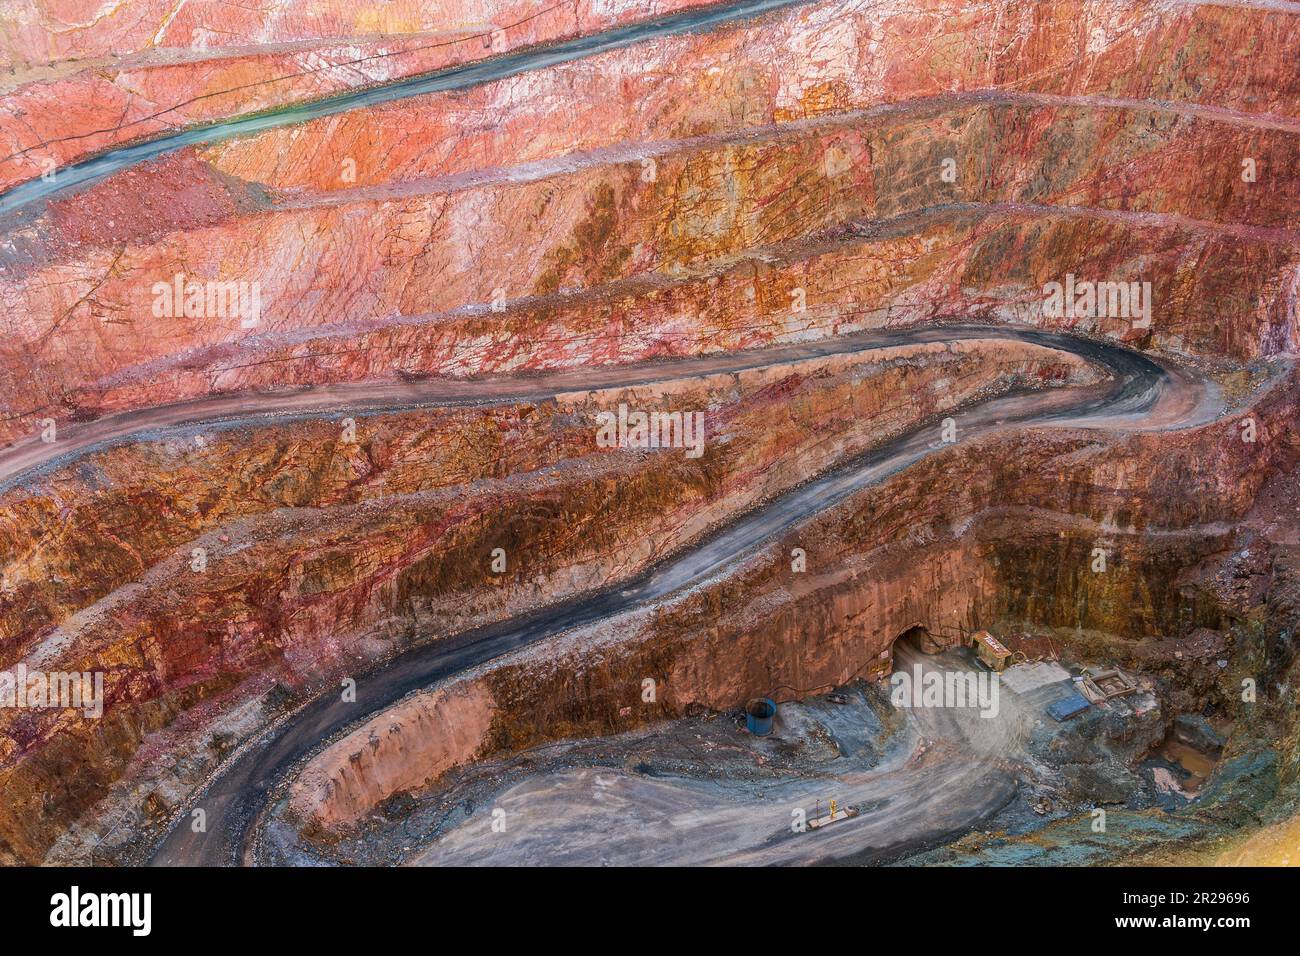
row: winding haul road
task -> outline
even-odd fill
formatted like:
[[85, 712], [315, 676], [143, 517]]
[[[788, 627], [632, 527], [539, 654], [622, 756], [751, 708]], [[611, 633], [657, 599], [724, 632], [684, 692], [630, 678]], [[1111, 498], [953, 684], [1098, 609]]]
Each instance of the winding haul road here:
[[[155, 865], [225, 865], [254, 863], [253, 846], [260, 818], [277, 788], [299, 763], [332, 737], [388, 708], [397, 700], [490, 660], [580, 626], [595, 623], [701, 583], [728, 570], [778, 536], [941, 448], [937, 426], [921, 427], [767, 502], [624, 583], [413, 649], [357, 679], [357, 701], [349, 704], [332, 690], [285, 717], [240, 749], [178, 818], [150, 858]], [[1179, 428], [1211, 420], [1219, 413], [1216, 389], [1203, 380], [1120, 347], [1055, 332], [965, 325], [874, 333], [766, 353], [663, 364], [658, 379], [681, 378], [699, 365], [772, 364], [793, 354], [849, 352], [909, 343], [985, 339], [1030, 343], [1082, 357], [1106, 374], [1099, 384], [1044, 392], [1015, 393], [974, 405], [958, 415], [958, 438], [963, 442], [992, 432], [1029, 426], [1126, 430]], [[604, 380], [647, 381], [647, 368], [606, 370], [599, 373]], [[205, 811], [206, 832], [192, 832], [189, 810], [197, 806]], [[522, 384], [522, 395], [537, 396], [539, 381]], [[166, 422], [175, 411], [151, 410]], [[484, 383], [464, 383], [460, 389], [484, 388]], [[494, 395], [506, 386], [495, 382]]]
[[[242, 427], [262, 422], [431, 406], [542, 399], [562, 392], [643, 383], [738, 370], [896, 345], [982, 339], [1025, 342], [1081, 356], [1107, 374], [1100, 384], [1079, 388], [1012, 394], [970, 407], [958, 416], [961, 442], [1007, 428], [1043, 427], [1136, 430], [1184, 427], [1213, 419], [1220, 411], [1216, 390], [1203, 380], [1120, 347], [1058, 333], [1022, 329], [946, 326], [865, 334], [801, 345], [676, 362], [551, 374], [526, 379], [343, 386], [286, 393], [223, 397], [139, 410], [64, 429], [54, 445], [29, 442], [0, 451], [0, 492], [104, 447], [199, 429]], [[741, 516], [625, 583], [414, 649], [358, 678], [357, 703], [345, 703], [332, 691], [287, 715], [240, 749], [179, 815], [150, 858], [155, 865], [252, 864], [258, 824], [277, 787], [324, 742], [391, 706], [397, 700], [490, 660], [571, 629], [611, 618], [722, 574], [778, 536], [925, 457], [942, 451], [935, 426], [917, 429], [865, 455], [837, 467]], [[674, 34], [701, 31], [803, 3], [807, 0], [743, 0], [696, 9], [260, 115], [195, 128], [113, 150], [60, 170], [53, 181], [31, 180], [0, 194], [0, 216], [76, 192], [126, 167], [195, 144], [208, 143], [413, 96], [465, 88]], [[888, 830], [894, 818], [874, 812], [837, 826], [833, 838], [852, 845], [865, 829]], [[206, 833], [192, 832], [189, 811], [198, 806], [206, 812]], [[995, 799], [1006, 788], [982, 773], [976, 783]]]

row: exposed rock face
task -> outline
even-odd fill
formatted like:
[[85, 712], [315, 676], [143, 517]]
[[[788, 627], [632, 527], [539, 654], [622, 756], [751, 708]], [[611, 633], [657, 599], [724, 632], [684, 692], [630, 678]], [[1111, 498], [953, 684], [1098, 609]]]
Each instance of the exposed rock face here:
[[[492, 701], [480, 684], [416, 697], [373, 719], [351, 736], [325, 749], [296, 782], [294, 814], [303, 819], [311, 819], [318, 830], [326, 832], [344, 823], [352, 823], [394, 793], [438, 780], [447, 770], [471, 760], [484, 748], [494, 709]], [[367, 741], [362, 750], [354, 750], [355, 740]], [[411, 774], [423, 775], [423, 779], [413, 779]]]
[[[1102, 445], [1086, 440], [1037, 440], [1030, 455], [1018, 438], [1014, 471], [978, 464], [1003, 458], [997, 449], [979, 445], [953, 452], [969, 462], [930, 461], [780, 544], [725, 583], [656, 611], [559, 641], [465, 678], [465, 685], [496, 700], [492, 737], [461, 753], [460, 761], [520, 749], [551, 739], [616, 733], [643, 722], [681, 715], [690, 704], [727, 709], [751, 697], [797, 687], [801, 693], [837, 686], [855, 677], [888, 674], [891, 645], [916, 625], [952, 640], [989, 620], [1133, 635], [1186, 634], [1227, 625], [1228, 615], [1216, 599], [1190, 587], [1184, 571], [1230, 546], [1231, 536], [1220, 531], [1250, 508], [1262, 480], [1273, 471], [1294, 468], [1300, 446], [1283, 435], [1279, 417], [1290, 414], [1290, 388], [1282, 384], [1257, 411], [1277, 441], [1260, 457], [1235, 453], [1241, 444], [1232, 422], [1170, 436], [1150, 436]], [[426, 764], [394, 755], [388, 776], [364, 804], [335, 777], [347, 800], [338, 805], [318, 777], [367, 739], [359, 731], [312, 765], [313, 794], [299, 793], [292, 805], [314, 832], [355, 823], [385, 797], [437, 782]], [[788, 567], [788, 545], [809, 546], [810, 559], [832, 570], [799, 577]], [[1112, 556], [1107, 574], [1091, 573], [1088, 556], [1100, 542]], [[639, 697], [646, 675], [657, 680], [658, 700], [650, 707]], [[1140, 666], [1153, 647], [1136, 643], [1125, 663]], [[411, 730], [400, 721], [388, 727], [390, 750]], [[1141, 503], [1140, 510], [1115, 510], [1118, 501]], [[1146, 461], [1142, 475], [1125, 463]], [[1163, 455], [1138, 450], [1158, 443]]]
[[[1215, 597], [1191, 586], [1185, 572], [1230, 547], [1231, 535], [1220, 530], [1250, 509], [1261, 480], [1275, 468], [1290, 469], [1300, 460], [1300, 444], [1281, 436], [1279, 418], [1263, 418], [1279, 439], [1257, 458], [1232, 453], [1239, 442], [1231, 423], [1166, 435], [1111, 441], [1071, 437], [1009, 438], [964, 446], [867, 491], [742, 565], [734, 576], [653, 609], [567, 636], [495, 663], [448, 686], [495, 702], [490, 732], [459, 753], [459, 763], [568, 737], [607, 735], [684, 713], [691, 704], [727, 710], [754, 696], [798, 696], [889, 673], [894, 640], [917, 625], [949, 643], [991, 621], [1131, 636], [1124, 663], [1140, 666], [1153, 649], [1140, 638], [1226, 627], [1231, 615]], [[423, 763], [416, 742], [428, 726], [399, 720], [386, 725], [387, 774], [362, 799], [347, 765], [370, 754], [370, 726], [363, 727], [316, 758], [289, 806], [315, 836], [355, 825], [380, 802], [398, 792], [436, 784], [449, 762]], [[1257, 412], [1290, 415], [1289, 388], [1279, 387]], [[807, 549], [808, 574], [793, 573], [788, 556], [793, 546]], [[1090, 570], [1091, 550], [1100, 545], [1111, 555], [1106, 574]], [[640, 697], [646, 677], [656, 680], [656, 700], [650, 705]], [[1190, 659], [1172, 686], [1193, 687]]]
[[[957, 314], [1046, 322], [1125, 336], [1130, 322], [1042, 317], [1043, 285], [1066, 277], [1152, 283], [1151, 341], [1163, 347], [1253, 357], [1294, 347], [1297, 282], [1296, 107], [1285, 83], [1272, 83], [1295, 36], [1294, 16], [1256, 8], [1117, 4], [1042, 6], [1005, 15], [906, 8], [845, 12], [835, 3], [805, 6], [748, 24], [611, 53], [455, 94], [437, 94], [274, 131], [132, 168], [17, 225], [0, 287], [0, 301], [17, 319], [5, 341], [7, 438], [32, 434], [41, 418], [158, 403], [218, 390], [423, 373], [466, 374], [625, 361], [754, 345]], [[258, 322], [172, 305], [158, 314], [155, 286], [186, 280], [259, 284]], [[1253, 47], [1231, 72], [1211, 51], [1227, 43]], [[992, 79], [979, 51], [1000, 50]], [[791, 295], [801, 287], [807, 312], [791, 313]], [[910, 52], [935, 50], [924, 71]], [[1247, 158], [1256, 181], [1241, 180]]]
[[33, 4], [7, 24], [0, 62], [11, 73], [0, 89], [0, 188], [42, 174], [47, 161], [62, 167], [115, 145], [163, 134], [182, 126], [276, 108], [361, 87], [382, 84], [544, 42], [579, 36], [648, 16], [696, 5], [672, 0], [605, 2], [579, 0], [541, 10], [517, 0], [460, 0], [430, 4], [408, 0], [363, 4], [324, 0], [253, 7], [211, 2], [174, 4], [138, 0], [116, 4], [108, 14], [78, 21], [53, 4]]
[[[35, 486], [10, 491], [6, 537], [15, 557], [6, 570], [5, 660], [48, 669], [106, 669], [106, 711], [118, 724], [152, 731], [206, 701], [264, 695], [272, 680], [300, 690], [319, 685], [409, 644], [460, 630], [626, 576], [754, 502], [963, 402], [1015, 386], [1087, 382], [1092, 371], [1048, 349], [975, 342], [904, 347], [625, 389], [563, 394], [546, 403], [362, 417], [356, 443], [345, 443], [338, 423], [318, 421], [212, 434], [128, 446], [95, 455]], [[141, 742], [107, 736], [99, 726], [23, 714], [23, 738], [4, 761], [11, 852], [30, 859], [117, 774]], [[705, 452], [698, 460], [671, 449], [643, 453], [597, 447], [594, 415], [621, 402], [637, 407], [708, 408]], [[101, 774], [68, 775], [53, 799], [43, 788], [51, 777], [63, 777], [73, 738], [81, 749], [105, 748]], [[509, 556], [509, 574], [493, 574], [489, 555], [498, 546]], [[150, 520], [122, 526], [140, 508]], [[51, 537], [45, 530], [57, 519], [67, 530]], [[204, 570], [195, 572], [194, 549], [203, 551]]]
[[[1172, 656], [1195, 643], [1234, 657], [1248, 621], [1261, 635], [1297, 614], [1284, 569], [1298, 518], [1269, 503], [1295, 474], [1300, 281], [1300, 16], [1284, 4], [885, 1], [811, 3], [456, 90], [405, 98], [178, 150], [0, 215], [0, 446], [0, 622], [0, 665], [104, 671], [105, 715], [92, 723], [69, 711], [0, 711], [0, 861], [119, 861], [140, 853], [239, 744], [312, 694], [406, 649], [626, 579], [778, 493], [973, 402], [1012, 391], [1095, 385], [1096, 370], [1072, 356], [1009, 340], [974, 340], [723, 364], [740, 350], [827, 343], [865, 330], [974, 321], [1042, 326], [1124, 343], [1208, 373], [1233, 413], [1180, 430], [1002, 432], [937, 451], [687, 593], [500, 660], [411, 698], [324, 747], [290, 791], [292, 816], [322, 840], [351, 830], [392, 795], [436, 787], [451, 768], [565, 737], [604, 734], [782, 689], [794, 694], [888, 671], [893, 641], [917, 625], [944, 639], [994, 620], [1064, 630], [1177, 688], [1186, 708], [1221, 698], [1217, 655]], [[115, 147], [197, 123], [277, 108], [707, 4], [704, 0], [582, 0], [556, 9], [518, 0], [360, 5], [314, 0], [269, 9], [129, 0], [94, 18], [37, 2], [6, 26], [0, 52], [0, 190]], [[601, 447], [593, 421], [617, 405], [706, 415], [704, 454]], [[1134, 301], [1072, 313], [1051, 308], [1047, 288], [1077, 281], [1133, 284]], [[1248, 731], [1263, 740], [1296, 716], [1274, 704]], [[1262, 656], [1277, 684], [1295, 667], [1276, 650]], [[1105, 576], [1087, 570], [1095, 547], [1111, 554]], [[108, 438], [81, 449], [78, 429], [99, 426]], [[647, 362], [625, 386], [599, 378]], [[653, 705], [639, 697], [647, 675], [660, 687]], [[808, 572], [791, 571], [791, 549], [806, 551]], [[700, 360], [688, 375], [665, 360]]]

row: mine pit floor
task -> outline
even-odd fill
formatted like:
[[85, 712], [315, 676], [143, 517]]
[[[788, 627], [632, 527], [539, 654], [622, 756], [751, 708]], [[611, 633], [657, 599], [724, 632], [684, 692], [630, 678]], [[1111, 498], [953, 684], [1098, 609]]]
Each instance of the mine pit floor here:
[[[1136, 766], [1143, 751], [1160, 741], [1164, 722], [1154, 698], [1140, 706], [1096, 707], [1062, 725], [1047, 716], [1046, 706], [1075, 687], [1067, 668], [1050, 663], [1020, 665], [1004, 673], [999, 715], [986, 719], [972, 708], [895, 707], [888, 683], [855, 683], [834, 693], [781, 705], [773, 735], [758, 738], [746, 732], [742, 713], [712, 713], [664, 723], [613, 737], [564, 742], [454, 772], [434, 793], [393, 798], [358, 834], [328, 849], [300, 843], [291, 827], [273, 813], [262, 843], [270, 863], [524, 864], [899, 863], [957, 840], [973, 830], [1022, 835], [1081, 816], [1080, 838], [1087, 839], [1087, 810], [1101, 804], [1139, 810], [1162, 806], [1152, 770]], [[950, 651], [932, 657], [900, 647], [895, 668], [969, 672], [973, 666], [966, 652]], [[830, 828], [795, 830], [793, 819], [813, 820], [828, 816], [832, 799], [842, 815]]]

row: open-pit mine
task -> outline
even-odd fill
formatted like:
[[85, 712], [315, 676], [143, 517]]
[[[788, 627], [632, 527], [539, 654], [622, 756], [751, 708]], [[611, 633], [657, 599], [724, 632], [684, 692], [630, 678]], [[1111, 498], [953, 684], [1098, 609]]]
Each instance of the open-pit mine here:
[[[948, 867], [1300, 865], [1300, 3], [1283, 0], [437, 0], [10, 0], [0, 5], [0, 787], [0, 863], [13, 867], [327, 867], [793, 865]], [[67, 921], [90, 889], [63, 887]]]

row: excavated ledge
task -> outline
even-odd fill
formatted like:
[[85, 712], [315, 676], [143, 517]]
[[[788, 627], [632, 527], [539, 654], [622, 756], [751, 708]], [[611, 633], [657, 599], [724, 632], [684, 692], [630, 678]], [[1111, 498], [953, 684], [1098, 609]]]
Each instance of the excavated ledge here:
[[[0, 667], [102, 674], [103, 712], [0, 706], [0, 864], [646, 862], [1011, 864], [1276, 860], [1300, 806], [1296, 634], [1300, 615], [1300, 371], [1300, 90], [1294, 81], [1300, 5], [1283, 0], [865, 0], [458, 0], [369, 4], [298, 0], [266, 8], [124, 0], [90, 12], [35, 0], [6, 21], [0, 108]], [[982, 627], [1062, 665], [1011, 678], [1000, 725], [975, 714], [895, 708], [884, 681], [892, 669], [964, 667], [959, 641]], [[637, 450], [598, 438], [598, 422], [619, 408], [701, 417], [703, 446]], [[1067, 727], [1044, 719], [1051, 698], [1089, 667], [1122, 667], [1135, 679], [1128, 716], [1101, 706]], [[792, 800], [835, 798], [842, 786], [857, 820], [798, 843], [776, 838]], [[739, 708], [756, 695], [781, 700], [776, 736], [745, 738]], [[1094, 307], [1054, 311], [1050, 288], [1107, 283]], [[510, 839], [481, 839], [497, 809], [512, 818]], [[1113, 810], [1110, 834], [1088, 835], [1094, 806]], [[183, 825], [203, 808], [210, 832]]]
[[[1190, 586], [1192, 572], [1232, 547], [1234, 505], [1221, 499], [1196, 513], [1197, 525], [1160, 533], [1172, 518], [1186, 520], [1157, 489], [1176, 476], [1187, 502], [1222, 482], [1241, 491], [1235, 514], [1249, 508], [1267, 466], [1295, 460], [1300, 448], [1286, 440], [1273, 445], [1268, 462], [1237, 460], [1237, 470], [1225, 476], [1212, 449], [1231, 437], [1222, 425], [1139, 440], [1152, 449], [1165, 446], [1148, 470], [1126, 469], [1123, 496], [1150, 503], [1144, 513], [1115, 512], [1106, 471], [1132, 456], [1134, 440], [1098, 444], [1037, 439], [1028, 455], [1021, 441], [1015, 474], [977, 466], [1000, 455], [985, 443], [921, 463], [879, 488], [872, 488], [709, 585], [650, 609], [556, 638], [408, 699], [325, 748], [304, 767], [286, 798], [289, 817], [313, 839], [336, 840], [397, 794], [434, 787], [451, 768], [558, 740], [619, 734], [646, 723], [678, 718], [696, 706], [726, 711], [779, 687], [802, 688], [795, 696], [889, 674], [893, 641], [918, 626], [946, 643], [993, 623], [1055, 629], [1068, 642], [1072, 631], [1118, 635], [1135, 648], [1125, 665], [1152, 668], [1139, 643], [1163, 635], [1175, 642], [1200, 629], [1227, 630], [1236, 616], [1210, 590]], [[451, 751], [427, 742], [464, 719], [476, 729]], [[794, 545], [808, 548], [809, 574], [792, 574], [787, 556]], [[1107, 574], [1089, 573], [1092, 549], [1101, 543], [1111, 551]], [[1175, 694], [1190, 688], [1190, 659], [1170, 683]], [[1074, 472], [1051, 481], [1025, 481], [1024, 474], [1053, 475], [1066, 461]], [[657, 700], [647, 705], [640, 697], [647, 676], [656, 682]], [[1276, 414], [1289, 405], [1275, 396], [1270, 405]]]
[[[11, 799], [1, 828], [16, 856], [40, 855], [62, 827], [94, 806], [147, 748], [144, 737], [192, 711], [198, 721], [188, 734], [202, 740], [204, 709], [262, 698], [263, 722], [284, 705], [284, 692], [303, 694], [407, 648], [625, 578], [747, 507], [931, 417], [1014, 387], [1089, 383], [1097, 374], [1076, 357], [1038, 347], [974, 341], [890, 347], [773, 367], [610, 390], [560, 394], [550, 403], [392, 414], [360, 420], [358, 444], [340, 447], [338, 426], [312, 420], [214, 438], [202, 453], [182, 452], [170, 440], [94, 453], [94, 486], [118, 487], [124, 501], [83, 487], [84, 462], [39, 488], [9, 492], [30, 511], [9, 526], [11, 536], [43, 525], [30, 508], [77, 516], [61, 541], [29, 541], [25, 584], [16, 565], [10, 572], [7, 660], [80, 669], [108, 662], [106, 721], [132, 730], [125, 736], [107, 736], [97, 728], [38, 720], [0, 770]], [[595, 448], [594, 413], [623, 403], [645, 408], [707, 409], [708, 439], [699, 460], [672, 449], [650, 454]], [[87, 553], [103, 555], [102, 523], [148, 497], [171, 501], [181, 488], [193, 489], [195, 508], [158, 512], [156, 522], [118, 533], [126, 561], [114, 580], [100, 563], [84, 585], [77, 576]], [[52, 800], [44, 782], [92, 755], [100, 771], [67, 777]], [[509, 555], [508, 574], [492, 574], [489, 556], [499, 546]], [[190, 562], [194, 547], [206, 549], [207, 569], [195, 574]], [[46, 600], [46, 626], [33, 630], [33, 603]], [[165, 814], [166, 806], [146, 793], [132, 797]], [[468, 430], [493, 437], [485, 444], [464, 441]], [[761, 444], [729, 440], [739, 434], [764, 436]], [[223, 482], [236, 469], [248, 475], [241, 485]], [[66, 586], [44, 598], [41, 590], [60, 580]], [[133, 778], [151, 779], [147, 768], [132, 767]]]

